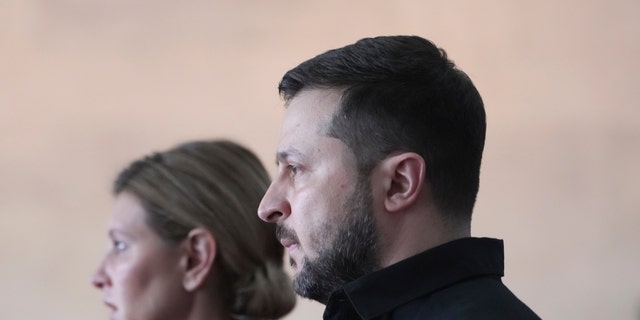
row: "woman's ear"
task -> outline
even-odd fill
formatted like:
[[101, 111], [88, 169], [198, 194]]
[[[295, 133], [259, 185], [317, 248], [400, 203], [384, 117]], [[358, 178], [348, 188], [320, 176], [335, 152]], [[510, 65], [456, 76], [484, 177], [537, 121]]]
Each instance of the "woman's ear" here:
[[418, 154], [411, 152], [404, 152], [387, 157], [382, 162], [379, 167], [381, 171], [381, 176], [384, 181], [386, 195], [384, 201], [385, 209], [389, 212], [398, 212], [414, 204], [418, 199], [423, 189], [425, 181], [426, 164], [423, 158]]
[[194, 291], [203, 286], [212, 270], [217, 251], [215, 239], [211, 233], [202, 228], [195, 228], [189, 232], [185, 240], [186, 252], [183, 263], [183, 267], [185, 270], [183, 281], [183, 287], [188, 291]]

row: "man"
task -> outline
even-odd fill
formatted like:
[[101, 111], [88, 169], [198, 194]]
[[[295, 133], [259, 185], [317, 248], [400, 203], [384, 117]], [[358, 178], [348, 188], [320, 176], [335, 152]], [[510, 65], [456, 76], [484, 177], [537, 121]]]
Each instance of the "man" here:
[[326, 304], [324, 319], [539, 319], [536, 315], [503, 285], [503, 245], [501, 240], [470, 237], [471, 215], [479, 185], [479, 173], [486, 128], [484, 107], [480, 95], [466, 74], [456, 68], [443, 51], [427, 40], [413, 36], [395, 36], [363, 39], [352, 45], [329, 51], [305, 62], [286, 73], [278, 88], [287, 105], [277, 155], [278, 173], [261, 202], [258, 214], [263, 220], [277, 224], [277, 236], [288, 251], [295, 271], [294, 288], [300, 295]]

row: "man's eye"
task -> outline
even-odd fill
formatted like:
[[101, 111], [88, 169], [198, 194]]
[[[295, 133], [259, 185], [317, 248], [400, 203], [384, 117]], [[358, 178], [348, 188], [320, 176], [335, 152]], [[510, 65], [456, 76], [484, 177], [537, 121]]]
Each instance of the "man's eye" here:
[[287, 169], [291, 174], [296, 174], [298, 171], [298, 167], [293, 165], [289, 165], [288, 164]]

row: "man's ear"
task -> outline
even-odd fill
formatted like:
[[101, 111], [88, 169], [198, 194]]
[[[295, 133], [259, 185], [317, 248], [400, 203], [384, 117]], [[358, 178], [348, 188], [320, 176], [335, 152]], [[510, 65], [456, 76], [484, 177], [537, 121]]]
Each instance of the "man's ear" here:
[[418, 154], [411, 152], [398, 153], [400, 154], [391, 155], [384, 159], [379, 166], [384, 183], [386, 194], [384, 203], [385, 209], [389, 212], [398, 212], [414, 204], [418, 199], [423, 189], [425, 181], [426, 164], [423, 158]]
[[190, 231], [184, 243], [186, 247], [186, 254], [183, 260], [184, 275], [183, 282], [183, 287], [188, 291], [193, 291], [203, 286], [212, 270], [214, 261], [216, 257], [217, 249], [215, 240], [211, 233], [202, 228], [196, 228]]

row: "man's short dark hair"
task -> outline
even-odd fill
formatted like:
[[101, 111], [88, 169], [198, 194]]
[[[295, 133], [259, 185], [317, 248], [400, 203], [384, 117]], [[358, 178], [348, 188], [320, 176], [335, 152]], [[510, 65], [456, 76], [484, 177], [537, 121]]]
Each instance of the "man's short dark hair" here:
[[486, 129], [485, 113], [481, 97], [469, 77], [448, 59], [445, 51], [435, 46], [432, 42], [417, 36], [387, 36], [363, 39], [351, 45], [328, 51], [302, 63], [285, 74], [279, 85], [279, 92], [287, 102], [294, 98], [302, 89], [342, 89], [342, 98], [338, 109], [333, 116], [327, 134], [343, 141], [353, 152], [357, 160], [359, 174], [368, 175], [377, 163], [393, 152], [402, 151], [414, 152], [422, 156], [426, 164], [426, 178], [438, 208], [454, 221], [469, 221], [479, 187], [479, 176]]

